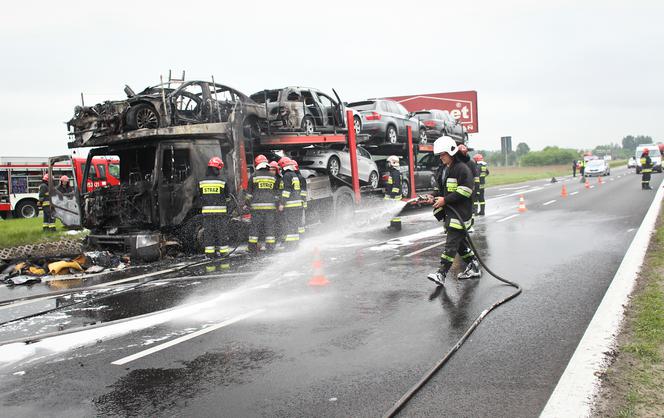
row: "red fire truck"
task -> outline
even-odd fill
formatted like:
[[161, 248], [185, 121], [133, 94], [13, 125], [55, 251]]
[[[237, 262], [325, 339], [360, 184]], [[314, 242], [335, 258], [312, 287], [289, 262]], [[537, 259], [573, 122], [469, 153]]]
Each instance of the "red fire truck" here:
[[[0, 216], [6, 218], [11, 212], [15, 217], [30, 218], [38, 216], [38, 190], [44, 174], [48, 172], [48, 158], [42, 157], [0, 157]], [[111, 158], [97, 157], [92, 160], [86, 183], [88, 190], [106, 186], [118, 185], [119, 181], [116, 177], [119, 170], [119, 160]], [[56, 179], [63, 175], [67, 175], [72, 183], [75, 177], [80, 182], [86, 169], [86, 159], [81, 157], [74, 157], [73, 162], [76, 176], [72, 176], [72, 165], [68, 163], [60, 163], [55, 166], [53, 172]]]

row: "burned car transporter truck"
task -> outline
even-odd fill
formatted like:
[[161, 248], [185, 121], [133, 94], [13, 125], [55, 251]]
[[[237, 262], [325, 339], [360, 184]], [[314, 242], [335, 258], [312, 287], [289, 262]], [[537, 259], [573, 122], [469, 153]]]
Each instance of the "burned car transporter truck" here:
[[[221, 156], [225, 163], [225, 171], [232, 190], [236, 191], [230, 210], [233, 214], [230, 235], [237, 242], [245, 242], [247, 224], [242, 221], [241, 208], [248, 182], [250, 165], [256, 154], [301, 148], [313, 145], [347, 144], [351, 150], [352, 178], [346, 179], [325, 175], [308, 177], [308, 220], [325, 222], [330, 219], [351, 217], [363, 194], [378, 191], [359, 188], [354, 129], [341, 133], [308, 135], [284, 133], [255, 137], [253, 130], [247, 130], [241, 106], [237, 106], [226, 122], [196, 124], [135, 130], [119, 134], [78, 139], [68, 144], [70, 148], [91, 148], [88, 154], [88, 162], [96, 156], [114, 156], [120, 160], [119, 185], [89, 191], [85, 189], [87, 172], [83, 174], [81, 191], [65, 197], [56, 191], [54, 182], [50, 184], [52, 203], [56, 215], [65, 225], [86, 227], [91, 230], [87, 244], [93, 248], [114, 248], [129, 252], [133, 257], [147, 261], [158, 259], [171, 246], [190, 252], [199, 252], [202, 227], [200, 209], [196, 205], [198, 181], [204, 177], [208, 159], [213, 156]], [[50, 166], [71, 157], [51, 157]], [[348, 112], [348, 126], [352, 126], [352, 113]], [[409, 161], [413, 162], [411, 137]]]

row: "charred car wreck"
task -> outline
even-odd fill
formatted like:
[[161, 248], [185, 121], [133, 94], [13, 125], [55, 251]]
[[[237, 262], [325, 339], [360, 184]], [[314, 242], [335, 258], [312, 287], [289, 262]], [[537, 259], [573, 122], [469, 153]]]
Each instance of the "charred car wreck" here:
[[73, 146], [84, 146], [91, 138], [104, 137], [141, 129], [152, 129], [193, 124], [214, 123], [223, 123], [228, 121], [231, 114], [239, 110], [243, 116], [242, 123], [247, 135], [255, 137], [260, 134], [261, 125], [266, 119], [265, 107], [254, 102], [242, 93], [228, 86], [205, 81], [188, 81], [179, 83], [170, 82], [147, 88], [136, 95], [128, 85], [124, 89], [128, 99], [100, 103], [93, 106], [75, 106], [73, 118], [67, 122], [69, 133], [74, 137]]

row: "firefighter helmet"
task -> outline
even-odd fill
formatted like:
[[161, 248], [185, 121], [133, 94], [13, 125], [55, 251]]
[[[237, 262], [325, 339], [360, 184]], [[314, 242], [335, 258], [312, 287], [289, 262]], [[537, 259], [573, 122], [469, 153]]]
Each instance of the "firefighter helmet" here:
[[458, 144], [458, 150], [462, 155], [466, 156], [468, 152], [468, 148], [463, 144]]
[[433, 147], [433, 155], [439, 155], [443, 153], [446, 153], [451, 156], [455, 155], [459, 149], [455, 141], [451, 137], [447, 136], [442, 136], [435, 140]]
[[483, 155], [481, 154], [475, 154], [474, 157], [473, 157], [476, 162], [483, 161]]
[[68, 183], [69, 181], [69, 177], [66, 175], [62, 175], [60, 178], [60, 182], [63, 183]]
[[49, 174], [47, 173], [43, 175], [42, 181], [43, 181], [47, 182], [49, 179]]
[[224, 166], [224, 164], [221, 158], [215, 156], [210, 159], [208, 163], [208, 167], [213, 167], [218, 169], [222, 169]]
[[280, 168], [284, 169], [287, 165], [292, 164], [290, 158], [285, 156], [283, 157], [282, 157], [278, 160], [278, 164]]
[[271, 161], [269, 164], [270, 167], [275, 169], [278, 170], [279, 170], [279, 166], [277, 162], [275, 161]]
[[299, 165], [297, 161], [296, 160], [292, 160], [293, 165], [296, 171], [299, 171]]
[[643, 154], [645, 155], [649, 155], [649, 150], [648, 148], [644, 148], [643, 150]]
[[395, 155], [392, 155], [387, 158], [387, 161], [391, 167], [399, 168], [399, 157]]
[[257, 156], [256, 156], [254, 160], [254, 165], [255, 169], [267, 168], [269, 164], [268, 165], [268, 160], [266, 156], [261, 154]]

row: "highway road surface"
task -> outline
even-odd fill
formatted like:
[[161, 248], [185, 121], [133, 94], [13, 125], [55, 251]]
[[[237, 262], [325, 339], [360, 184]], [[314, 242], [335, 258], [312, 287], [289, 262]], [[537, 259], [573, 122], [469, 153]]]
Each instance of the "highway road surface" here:
[[[139, 286], [132, 282], [0, 306], [0, 322], [78, 301], [82, 303], [0, 326], [0, 396], [3, 416], [280, 416], [380, 417], [450, 349], [485, 307], [514, 291], [486, 274], [479, 280], [449, 280], [443, 289], [425, 279], [437, 267], [445, 238], [429, 207], [406, 212], [401, 233], [389, 235], [381, 231], [389, 222], [389, 209], [360, 212], [353, 222], [309, 233], [298, 250], [253, 259], [238, 250], [228, 267], [215, 263], [169, 271], [172, 261], [118, 274], [114, 280], [166, 270]], [[401, 412], [401, 416], [533, 417], [540, 413], [576, 347], [656, 193], [640, 190], [640, 177], [624, 169], [615, 169], [610, 177], [590, 179], [590, 188], [569, 176], [553, 183], [543, 180], [487, 189], [487, 216], [477, 219], [472, 238], [485, 261], [499, 274], [522, 285], [523, 294], [490, 314], [450, 361]], [[0, 289], [0, 300], [52, 292], [52, 287], [38, 285], [28, 289]], [[524, 196], [527, 212], [516, 211], [520, 194]], [[653, 175], [652, 187], [662, 187], [663, 175]], [[560, 196], [564, 184], [569, 196]], [[33, 339], [48, 332], [51, 337]]]

